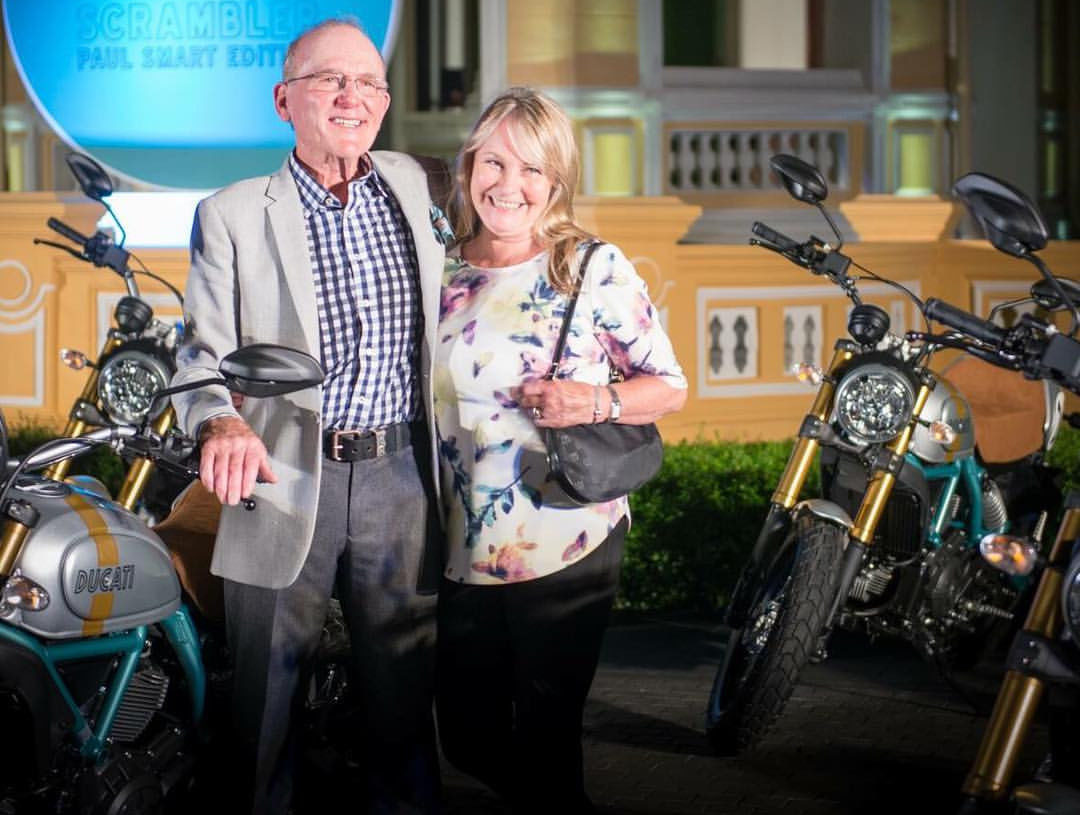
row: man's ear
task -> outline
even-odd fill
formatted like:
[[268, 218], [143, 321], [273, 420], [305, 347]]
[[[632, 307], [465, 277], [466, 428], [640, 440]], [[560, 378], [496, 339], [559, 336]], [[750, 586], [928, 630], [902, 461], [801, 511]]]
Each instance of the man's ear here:
[[278, 82], [274, 87], [273, 91], [274, 97], [274, 107], [280, 119], [287, 122], [292, 121], [287, 106], [287, 85], [283, 82]]

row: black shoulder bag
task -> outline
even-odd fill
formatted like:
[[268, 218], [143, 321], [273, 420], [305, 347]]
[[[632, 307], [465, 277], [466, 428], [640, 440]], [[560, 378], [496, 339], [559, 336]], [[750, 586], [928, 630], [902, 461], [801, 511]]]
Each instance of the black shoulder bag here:
[[[556, 480], [571, 499], [581, 504], [605, 502], [623, 496], [645, 484], [656, 475], [662, 464], [663, 448], [660, 436], [655, 424], [635, 425], [602, 422], [561, 428], [542, 428], [542, 436], [546, 445], [550, 477]], [[595, 240], [585, 252], [554, 351], [552, 365], [544, 379], [553, 380], [559, 368], [576, 304], [589, 262], [600, 242]]]

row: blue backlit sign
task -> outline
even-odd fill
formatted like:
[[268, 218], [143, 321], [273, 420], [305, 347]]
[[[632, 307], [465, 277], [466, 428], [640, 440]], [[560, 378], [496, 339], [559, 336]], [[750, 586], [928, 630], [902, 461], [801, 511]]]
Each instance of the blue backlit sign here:
[[291, 131], [274, 113], [271, 88], [280, 77], [286, 47], [298, 32], [327, 17], [355, 16], [388, 60], [396, 31], [400, 0], [50, 0], [3, 0], [4, 25], [17, 69], [37, 109], [65, 142], [98, 158], [121, 175], [159, 185], [184, 188], [214, 188], [245, 176], [276, 170], [293, 141]]

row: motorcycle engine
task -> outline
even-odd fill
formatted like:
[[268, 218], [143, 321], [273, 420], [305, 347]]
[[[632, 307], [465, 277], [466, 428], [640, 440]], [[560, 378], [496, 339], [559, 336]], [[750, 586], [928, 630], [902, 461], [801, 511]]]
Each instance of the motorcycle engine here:
[[932, 651], [939, 650], [952, 634], [974, 634], [997, 619], [1010, 620], [1018, 593], [1003, 575], [985, 564], [977, 549], [967, 545], [964, 535], [958, 532], [949, 537], [941, 547], [928, 555], [925, 561], [926, 573], [925, 588], [916, 618], [917, 624], [929, 639], [928, 646]]

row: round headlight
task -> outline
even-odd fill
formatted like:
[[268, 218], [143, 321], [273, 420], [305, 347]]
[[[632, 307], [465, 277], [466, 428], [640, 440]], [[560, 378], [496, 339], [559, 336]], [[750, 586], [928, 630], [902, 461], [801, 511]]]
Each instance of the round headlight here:
[[1066, 572], [1062, 585], [1062, 610], [1066, 628], [1074, 643], [1080, 643], [1080, 555], [1074, 553], [1073, 557]]
[[861, 443], [877, 443], [893, 439], [910, 420], [916, 392], [908, 377], [894, 367], [879, 363], [870, 363], [857, 366], [845, 375], [838, 386], [835, 400], [837, 421], [848, 436]]
[[[138, 349], [121, 349], [106, 361], [99, 374], [98, 393], [105, 413], [110, 420], [117, 423], [136, 424], [144, 420], [149, 410], [152, 394], [166, 387], [170, 379], [170, 373], [162, 362], [153, 355]], [[153, 419], [168, 406], [168, 399], [163, 399], [157, 404]]]

